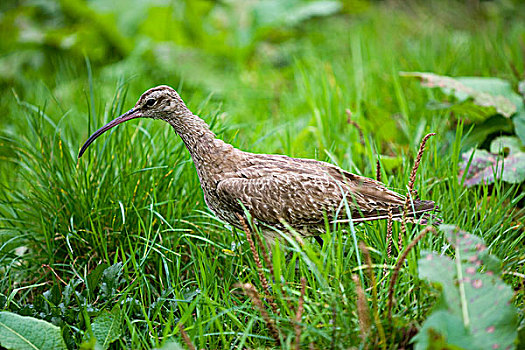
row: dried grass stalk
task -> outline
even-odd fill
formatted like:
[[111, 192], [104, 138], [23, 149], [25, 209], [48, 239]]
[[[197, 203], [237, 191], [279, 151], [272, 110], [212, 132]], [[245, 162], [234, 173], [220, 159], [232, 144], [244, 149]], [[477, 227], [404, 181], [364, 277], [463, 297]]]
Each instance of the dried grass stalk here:
[[260, 258], [252, 237], [252, 233], [243, 217], [238, 214], [237, 215], [246, 234], [246, 236], [250, 246], [250, 249], [252, 253], [257, 266], [258, 272], [259, 277], [264, 290], [269, 300], [270, 305], [274, 314], [279, 314], [277, 306], [273, 300], [271, 294], [268, 282], [264, 273], [263, 267], [261, 263]]
[[295, 348], [298, 350], [300, 349], [300, 341], [301, 331], [302, 329], [300, 324], [302, 319], [302, 315], [304, 310], [304, 300], [306, 285], [306, 280], [303, 276], [301, 279], [301, 289], [300, 296], [298, 302], [298, 307], [296, 312], [295, 321]]
[[393, 233], [392, 225], [393, 223], [393, 212], [391, 207], [389, 207], [388, 213], [387, 232], [386, 238], [387, 242], [387, 256], [390, 260], [391, 256], [392, 247], [393, 239], [392, 240]]
[[266, 246], [262, 240], [259, 234], [255, 233], [254, 235], [261, 250], [263, 257], [264, 262], [265, 260], [266, 265], [268, 268], [271, 276], [272, 276], [274, 275], [274, 271], [272, 262], [270, 259]]
[[280, 337], [279, 332], [275, 325], [274, 321], [270, 318], [266, 310], [256, 289], [253, 285], [248, 283], [238, 285], [243, 289], [245, 294], [249, 297], [251, 301], [256, 307], [259, 311], [262, 317], [266, 324], [271, 335], [274, 339], [278, 346], [280, 343]]
[[331, 319], [332, 329], [332, 336], [330, 349], [332, 350], [335, 349], [337, 341], [337, 308], [334, 304], [332, 307], [332, 315]]
[[370, 254], [368, 249], [362, 240], [361, 242], [360, 240], [359, 247], [363, 255], [365, 261], [367, 265], [367, 269], [366, 270], [370, 281], [372, 292], [372, 305], [374, 321], [380, 337], [382, 344], [386, 344], [386, 340], [383, 328], [379, 317], [378, 306], [378, 297], [377, 292], [376, 279], [372, 269], [372, 262]]
[[360, 283], [358, 275], [352, 275], [352, 279], [355, 284], [356, 291], [357, 297], [357, 309], [359, 325], [361, 339], [364, 342], [370, 330], [370, 321], [369, 310], [367, 305], [366, 298], [363, 287]]
[[405, 202], [403, 213], [401, 225], [401, 228], [398, 237], [398, 250], [400, 253], [403, 249], [403, 239], [406, 233], [406, 228], [407, 216], [406, 214], [408, 210], [407, 208], [408, 208], [407, 204]]
[[[431, 137], [437, 134], [434, 133], [428, 133], [422, 140], [420, 144], [420, 147], [413, 167], [411, 173], [408, 187], [409, 189], [409, 193], [414, 194], [412, 193], [414, 186], [416, 174], [420, 164], [424, 151], [426, 143], [430, 137]], [[407, 198], [408, 200], [408, 195]]]
[[393, 302], [393, 294], [396, 281], [401, 267], [408, 254], [413, 247], [429, 232], [433, 232], [435, 235], [436, 231], [433, 226], [426, 226], [417, 237], [412, 240], [398, 260], [393, 272], [392, 279], [391, 277], [388, 295], [388, 319], [391, 319], [391, 313]]
[[184, 331], [184, 326], [181, 324], [179, 327], [182, 338], [189, 350], [194, 350], [196, 349], [185, 330]]
[[419, 150], [413, 167], [411, 173], [408, 186], [408, 191], [403, 208], [403, 214], [400, 235], [399, 234], [398, 245], [399, 251], [401, 251], [403, 247], [403, 238], [406, 232], [406, 219], [408, 215], [409, 206], [410, 198], [414, 198], [414, 187], [416, 175], [418, 169], [423, 155], [426, 143], [431, 136], [437, 135], [434, 133], [429, 133], [423, 138], [420, 144]]
[[376, 180], [380, 182], [381, 182], [381, 166], [380, 161], [381, 160], [377, 159], [376, 164]]
[[350, 109], [346, 109], [345, 111], [348, 117], [347, 118], [347, 123], [353, 125], [357, 130], [359, 134], [360, 139], [360, 143], [364, 146], [365, 145], [364, 136], [364, 135], [361, 128], [358, 123], [354, 121], [351, 119], [352, 115], [352, 113]]

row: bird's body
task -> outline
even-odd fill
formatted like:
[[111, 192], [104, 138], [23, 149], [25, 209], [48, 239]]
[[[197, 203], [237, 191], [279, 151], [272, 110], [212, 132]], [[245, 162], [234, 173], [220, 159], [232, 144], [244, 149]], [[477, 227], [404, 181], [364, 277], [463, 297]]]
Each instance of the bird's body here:
[[[348, 219], [347, 212], [344, 208], [345, 201], [351, 210], [352, 222], [368, 221], [387, 218], [390, 210], [394, 218], [401, 215], [406, 197], [388, 189], [380, 182], [345, 171], [334, 165], [316, 160], [292, 158], [284, 155], [255, 154], [241, 151], [217, 138], [202, 119], [190, 112], [175, 90], [167, 86], [159, 86], [145, 92], [132, 110], [104, 126], [92, 135], [84, 145], [79, 155], [79, 158], [95, 138], [107, 130], [127, 120], [142, 117], [166, 120], [181, 138], [190, 153], [196, 168], [207, 205], [218, 218], [236, 227], [240, 227], [239, 215], [244, 215], [245, 208], [261, 227], [267, 238], [274, 238], [275, 232], [267, 227], [284, 228], [283, 223], [287, 224], [303, 235], [318, 235], [323, 232], [326, 220]], [[424, 201], [414, 200], [410, 216], [418, 216], [435, 208], [433, 201]]]

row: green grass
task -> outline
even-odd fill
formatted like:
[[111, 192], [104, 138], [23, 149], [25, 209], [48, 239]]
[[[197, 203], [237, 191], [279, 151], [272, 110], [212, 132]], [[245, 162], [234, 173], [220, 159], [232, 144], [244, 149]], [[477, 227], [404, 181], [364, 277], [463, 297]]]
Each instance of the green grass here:
[[[182, 343], [179, 328], [182, 324], [196, 348], [251, 348], [275, 346], [270, 333], [258, 310], [242, 292], [238, 284], [251, 283], [263, 294], [261, 282], [244, 232], [236, 231], [216, 220], [204, 204], [200, 185], [188, 152], [170, 127], [158, 121], [144, 120], [129, 122], [97, 140], [82, 159], [76, 160], [79, 148], [89, 133], [131, 107], [144, 89], [166, 82], [177, 89], [192, 111], [208, 121], [218, 136], [244, 150], [313, 158], [331, 162], [353, 172], [374, 178], [376, 158], [381, 154], [383, 182], [404, 193], [421, 138], [430, 131], [438, 134], [428, 142], [415, 185], [420, 197], [439, 204], [444, 222], [454, 224], [483, 238], [492, 252], [504, 261], [504, 280], [516, 289], [515, 303], [523, 324], [524, 227], [518, 215], [523, 203], [523, 186], [503, 184], [464, 188], [457, 181], [459, 155], [469, 126], [457, 121], [464, 117], [425, 108], [436, 92], [419, 88], [417, 83], [399, 77], [399, 71], [429, 71], [452, 76], [495, 76], [516, 81], [510, 62], [523, 72], [523, 58], [519, 42], [525, 31], [524, 21], [498, 12], [477, 17], [458, 5], [434, 14], [430, 8], [417, 6], [402, 9], [379, 5], [359, 15], [341, 15], [307, 22], [301, 32], [284, 44], [271, 47], [286, 65], [271, 64], [273, 51], [256, 57], [233, 56], [222, 63], [215, 55], [211, 60], [181, 61], [171, 73], [131, 56], [118, 64], [102, 66], [61, 57], [52, 62], [53, 75], [23, 76], [1, 95], [0, 104], [6, 113], [2, 119], [0, 181], [0, 308], [45, 319], [63, 327], [66, 340], [80, 345], [95, 315], [118, 304], [123, 311], [123, 334], [113, 347], [154, 348], [173, 340]], [[376, 287], [381, 325], [386, 331], [389, 349], [409, 341], [409, 333], [425, 319], [436, 301], [436, 291], [418, 278], [417, 263], [421, 249], [448, 253], [448, 245], [442, 234], [427, 235], [408, 256], [395, 287], [392, 323], [385, 319], [391, 271], [400, 253], [394, 243], [393, 258], [387, 258], [386, 221], [367, 224], [329, 228], [322, 250], [313, 239], [302, 246], [293, 241], [273, 253], [273, 277], [266, 271], [280, 315], [270, 313], [280, 332], [282, 348], [291, 348], [295, 342], [294, 317], [300, 294], [300, 277], [307, 279], [300, 344], [334, 348], [362, 347], [380, 341], [376, 323], [366, 341], [360, 339], [353, 274], [359, 275], [369, 302]], [[98, 265], [122, 263], [120, 276], [90, 286], [89, 277]], [[363, 241], [370, 251], [377, 285], [371, 287], [361, 251], [356, 250], [358, 241]], [[65, 312], [48, 300], [69, 288], [75, 290]], [[347, 122], [346, 107], [364, 131], [365, 145], [360, 144], [358, 131]], [[422, 227], [409, 225], [404, 247], [421, 231]], [[401, 226], [394, 222], [393, 235], [396, 243]], [[209, 85], [200, 72], [212, 72]], [[268, 308], [269, 295], [263, 301]]]

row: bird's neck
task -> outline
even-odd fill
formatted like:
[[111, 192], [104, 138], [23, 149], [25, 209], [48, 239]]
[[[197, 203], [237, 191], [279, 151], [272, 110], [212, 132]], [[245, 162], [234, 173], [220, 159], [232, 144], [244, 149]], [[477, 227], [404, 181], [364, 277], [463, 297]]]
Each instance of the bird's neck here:
[[227, 155], [233, 150], [233, 146], [230, 145], [217, 138], [215, 134], [210, 129], [207, 123], [199, 117], [193, 114], [189, 114], [183, 117], [174, 119], [169, 122], [183, 141], [191, 156], [198, 170], [201, 167], [212, 166], [218, 162], [225, 161], [228, 157]]

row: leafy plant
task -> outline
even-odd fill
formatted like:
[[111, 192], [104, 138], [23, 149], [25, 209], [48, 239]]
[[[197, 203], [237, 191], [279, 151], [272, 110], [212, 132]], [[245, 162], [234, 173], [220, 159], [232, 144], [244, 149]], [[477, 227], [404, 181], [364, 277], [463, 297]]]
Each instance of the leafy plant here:
[[7, 349], [15, 349], [19, 350], [34, 349], [66, 349], [65, 344], [60, 332], [60, 328], [51, 324], [48, 322], [30, 317], [21, 316], [13, 313], [12, 312], [0, 312], [0, 346]]
[[95, 344], [95, 348], [100, 349], [107, 349], [111, 343], [118, 339], [122, 333], [121, 325], [122, 327], [122, 312], [118, 304], [116, 304], [111, 311], [104, 311], [98, 316], [94, 320], [91, 326], [93, 335], [96, 341]]
[[340, 1], [329, 0], [304, 2], [297, 0], [269, 0], [271, 1], [258, 2], [254, 4], [253, 10], [256, 21], [260, 27], [272, 25], [285, 25], [292, 26], [310, 18], [331, 15], [338, 12], [343, 7]]
[[460, 167], [459, 179], [460, 183], [464, 180], [465, 186], [472, 186], [482, 183], [489, 184], [494, 182], [496, 178], [509, 183], [520, 183], [525, 181], [525, 154], [524, 149], [517, 138], [504, 136], [493, 140], [490, 147], [491, 152], [481, 149], [472, 149], [462, 154], [462, 160]]
[[[447, 95], [455, 98], [458, 102], [451, 104], [443, 104], [439, 107], [444, 107], [459, 113], [465, 113], [475, 122], [480, 122], [484, 121], [491, 116], [498, 114], [506, 118], [512, 118], [516, 135], [519, 137], [523, 145], [525, 145], [525, 109], [523, 97], [513, 91], [511, 84], [506, 80], [490, 77], [459, 77], [453, 78], [426, 72], [402, 72], [401, 76], [420, 78], [422, 86], [430, 88], [439, 88]], [[487, 135], [482, 133], [477, 141], [481, 143]]]
[[419, 273], [422, 278], [439, 285], [441, 294], [432, 314], [424, 322], [419, 333], [414, 339], [417, 349], [439, 348], [488, 349], [512, 349], [517, 335], [517, 321], [516, 308], [510, 303], [513, 296], [512, 288], [504, 283], [500, 277], [501, 261], [489, 253], [482, 239], [451, 225], [441, 225], [440, 229], [445, 233], [455, 253], [455, 259], [431, 252], [425, 252], [419, 262]]
[[[81, 323], [85, 329], [85, 344], [100, 349], [107, 349], [110, 344], [120, 337], [122, 322], [122, 311], [119, 303], [115, 303], [116, 290], [120, 285], [120, 276], [122, 272], [122, 263], [117, 263], [111, 266], [102, 263], [90, 273], [85, 280], [73, 278], [61, 292], [57, 285], [38, 296], [32, 304], [27, 304], [20, 307], [12, 303], [7, 303], [6, 308], [25, 316], [23, 322], [15, 318], [11, 312], [0, 312], [0, 339], [14, 339], [18, 337], [24, 339], [34, 333], [30, 339], [32, 344], [38, 344], [40, 332], [45, 332], [45, 342], [53, 341], [58, 345], [58, 338], [53, 334], [57, 329], [61, 342], [67, 344], [70, 348], [74, 343], [74, 338], [82, 338], [82, 332], [77, 332], [72, 336], [70, 331]], [[134, 298], [127, 298], [123, 304], [127, 310], [132, 311], [135, 303]], [[18, 329], [10, 326], [18, 323], [22, 323], [28, 326]], [[60, 348], [57, 346], [49, 346], [45, 344], [37, 348]], [[0, 344], [8, 348], [14, 343], [10, 342]], [[9, 331], [13, 334], [7, 338], [3, 331]], [[88, 321], [91, 316], [95, 316], [92, 323]], [[62, 339], [60, 327], [65, 339]], [[113, 305], [110, 312], [106, 310]], [[37, 317], [44, 320], [38, 320], [32, 317]], [[19, 349], [18, 345], [12, 347]], [[87, 288], [82, 288], [83, 284]]]

